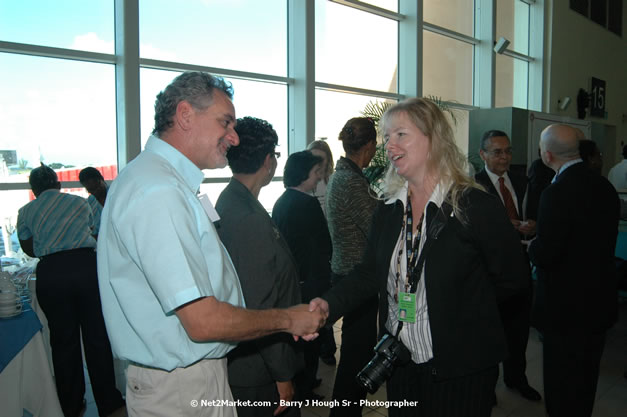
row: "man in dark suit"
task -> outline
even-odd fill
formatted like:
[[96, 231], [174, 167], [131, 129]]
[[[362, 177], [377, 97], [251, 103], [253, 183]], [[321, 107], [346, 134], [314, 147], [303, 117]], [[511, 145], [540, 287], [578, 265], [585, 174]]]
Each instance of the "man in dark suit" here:
[[[504, 132], [497, 130], [489, 130], [483, 135], [480, 145], [480, 155], [485, 163], [485, 168], [475, 175], [477, 182], [484, 186], [488, 192], [496, 196], [500, 199], [513, 226], [520, 234], [522, 239], [535, 233], [535, 220], [526, 218], [526, 208], [524, 202], [526, 201], [527, 179], [524, 175], [517, 175], [509, 171], [512, 158], [512, 147], [509, 139]], [[505, 332], [509, 354], [508, 358], [503, 362], [504, 383], [510, 388], [516, 390], [525, 398], [532, 401], [538, 401], [542, 398], [539, 393], [529, 385], [526, 375], [526, 350], [528, 341], [531, 303], [532, 296], [531, 285], [527, 289], [499, 304], [499, 309]], [[531, 277], [528, 275], [528, 282], [531, 283]]]
[[538, 269], [538, 284], [534, 315], [542, 320], [539, 324], [544, 336], [544, 386], [547, 412], [552, 417], [590, 416], [592, 412], [606, 331], [617, 319], [617, 280], [614, 268], [614, 255], [620, 207], [618, 197], [612, 185], [603, 177], [587, 168], [579, 157], [578, 137], [582, 132], [569, 126], [556, 124], [546, 128], [542, 133], [540, 146], [543, 162], [557, 173], [553, 183], [543, 191], [539, 206], [536, 238], [529, 245], [529, 256]]

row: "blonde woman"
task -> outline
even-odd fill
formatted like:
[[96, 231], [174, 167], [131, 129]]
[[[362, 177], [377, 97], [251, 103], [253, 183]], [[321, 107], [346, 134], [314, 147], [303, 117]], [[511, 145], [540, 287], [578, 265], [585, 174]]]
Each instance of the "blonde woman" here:
[[321, 171], [322, 177], [314, 191], [314, 195], [318, 200], [321, 206], [323, 212], [326, 218], [326, 200], [327, 188], [330, 178], [334, 171], [334, 165], [332, 153], [328, 144], [322, 140], [315, 140], [308, 145], [307, 149], [311, 151], [315, 155], [320, 157], [323, 159]]
[[[393, 337], [405, 346], [406, 361], [396, 360], [387, 376], [387, 400], [392, 401], [388, 416], [427, 416], [450, 417], [490, 416], [498, 363], [506, 357], [506, 346], [497, 306], [499, 301], [525, 287], [527, 268], [518, 238], [498, 200], [480, 189], [465, 172], [465, 158], [455, 144], [451, 128], [442, 111], [430, 100], [412, 97], [391, 107], [382, 117], [381, 126], [390, 167], [384, 182], [384, 202], [375, 212], [365, 254], [362, 261], [349, 276], [336, 284], [323, 298], [312, 301], [310, 307], [330, 311], [330, 321], [351, 310], [373, 294], [379, 294], [379, 333]], [[394, 401], [403, 401], [403, 407], [396, 407]], [[371, 384], [369, 389], [374, 390], [378, 384]]]

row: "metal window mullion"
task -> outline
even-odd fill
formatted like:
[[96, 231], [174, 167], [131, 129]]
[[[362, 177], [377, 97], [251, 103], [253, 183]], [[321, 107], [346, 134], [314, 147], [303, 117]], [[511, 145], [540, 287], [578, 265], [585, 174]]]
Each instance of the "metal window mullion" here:
[[481, 40], [443, 27], [426, 22], [423, 22], [423, 28], [428, 31], [461, 41], [469, 44], [476, 45], [480, 44]]
[[276, 83], [285, 84], [293, 82], [293, 79], [286, 77], [236, 70], [198, 65], [151, 59], [144, 58], [140, 58], [139, 63], [140, 67], [153, 69], [175, 71], [201, 71], [225, 77], [229, 77], [248, 80], [274, 82]]
[[473, 62], [474, 70], [473, 97], [473, 104], [480, 108], [491, 108], [494, 106], [495, 72], [495, 54], [493, 50], [495, 35], [495, 6], [493, 0], [475, 0], [475, 37], [482, 42], [474, 46], [474, 58]]
[[528, 62], [533, 62], [534, 58], [509, 49], [507, 49], [501, 54], [503, 55]]
[[347, 86], [320, 82], [316, 82], [314, 86], [318, 89], [322, 89], [331, 91], [349, 93], [362, 95], [379, 97], [381, 98], [395, 100], [401, 100], [406, 97], [401, 94], [380, 91]]
[[35, 45], [11, 42], [0, 41], [0, 52], [12, 53], [33, 56], [80, 61], [95, 63], [115, 64], [117, 61], [117, 56], [109, 54], [85, 51], [63, 48]]
[[[529, 110], [543, 111], [544, 98], [547, 90], [547, 82], [544, 77], [545, 56], [544, 55], [544, 28], [545, 14], [544, 0], [539, 0], [530, 6], [529, 21], [529, 31], [530, 35], [529, 42], [529, 55], [534, 59], [529, 63], [528, 106]], [[544, 111], [550, 112], [550, 108], [546, 108]]]
[[398, 22], [398, 35], [397, 87], [399, 95], [407, 97], [418, 97], [422, 95], [423, 85], [423, 40], [424, 36], [422, 27], [423, 17], [423, 5], [422, 1], [417, 1], [401, 0], [399, 3], [399, 10], [405, 17], [403, 20]]
[[140, 98], [139, 79], [139, 9], [138, 0], [115, 0], [115, 51], [117, 56], [115, 75], [116, 103], [117, 153], [118, 172], [136, 156], [141, 152]]
[[397, 21], [402, 21], [405, 17], [403, 14], [386, 9], [356, 0], [328, 0], [334, 3], [349, 7], [376, 15], [382, 17]]
[[315, 5], [314, 0], [288, 0], [288, 81], [287, 96], [288, 102], [288, 153], [304, 150], [309, 142], [313, 141], [315, 133], [315, 89], [314, 85], [315, 75]]

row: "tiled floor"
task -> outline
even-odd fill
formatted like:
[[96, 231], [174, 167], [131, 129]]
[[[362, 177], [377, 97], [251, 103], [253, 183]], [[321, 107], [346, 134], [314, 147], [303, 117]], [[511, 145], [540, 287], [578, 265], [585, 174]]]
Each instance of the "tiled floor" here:
[[[622, 375], [627, 369], [627, 303], [622, 303], [621, 308], [621, 321], [608, 332], [607, 341], [601, 364], [601, 368], [593, 417], [627, 417], [627, 379]], [[527, 401], [515, 393], [507, 389], [500, 378], [497, 384], [496, 392], [499, 404], [493, 409], [492, 417], [545, 417], [544, 402], [536, 403]], [[543, 389], [541, 367], [542, 363], [541, 346], [537, 332], [532, 329], [527, 350], [527, 374], [530, 384], [542, 393]], [[330, 400], [336, 367], [327, 365], [321, 362], [318, 376], [323, 379], [322, 385], [315, 391], [325, 396], [325, 400]], [[302, 417], [327, 417], [329, 413], [328, 407], [306, 407], [301, 411]], [[88, 383], [86, 396], [87, 402], [87, 411], [84, 417], [97, 417], [98, 415], [91, 390], [91, 385]], [[364, 408], [363, 414], [372, 417], [387, 416], [387, 410], [382, 407], [376, 409]], [[385, 389], [381, 388], [376, 394], [367, 396], [369, 400], [377, 400], [386, 401]], [[334, 326], [336, 342], [341, 343], [340, 322]], [[339, 349], [335, 356], [339, 359]]]

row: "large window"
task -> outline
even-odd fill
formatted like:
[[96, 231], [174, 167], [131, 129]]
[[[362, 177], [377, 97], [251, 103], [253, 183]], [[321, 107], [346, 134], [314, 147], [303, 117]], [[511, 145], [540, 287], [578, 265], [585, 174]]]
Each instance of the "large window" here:
[[520, 0], [498, 0], [496, 5], [497, 9], [496, 32], [497, 38], [504, 37], [510, 41], [509, 49], [519, 53], [527, 55], [529, 52], [529, 29], [530, 5]]
[[504, 37], [511, 42], [504, 53], [496, 55], [495, 76], [495, 107], [510, 107], [529, 108], [529, 62], [533, 59], [529, 56], [530, 48], [530, 5], [520, 0], [497, 0], [496, 5], [497, 16], [496, 27], [496, 38]]
[[287, 71], [287, 2], [283, 0], [249, 0], [225, 1], [187, 0], [183, 3], [174, 3], [170, 0], [139, 0], [140, 56], [145, 58], [194, 64], [217, 68], [228, 68], [236, 70], [285, 76]]
[[3, 127], [3, 133], [0, 137], [0, 149], [15, 151], [17, 160], [8, 164], [10, 176], [21, 173], [25, 169], [38, 166], [41, 161], [56, 168], [113, 165], [117, 162], [116, 143], [115, 83], [114, 66], [48, 58], [2, 53], [0, 59], [0, 122]]
[[113, 54], [114, 50], [114, 0], [64, 0], [60, 1], [38, 0], [18, 1], [2, 0], [0, 4], [0, 40], [14, 42]]
[[[0, 121], [5, 129], [0, 139], [0, 192], [3, 203], [0, 218], [12, 215], [28, 195], [27, 173], [41, 161], [58, 168], [69, 191], [82, 193], [70, 171], [89, 165], [105, 168], [109, 179], [113, 178], [118, 165], [124, 165], [142, 149], [153, 127], [155, 95], [184, 70], [205, 70], [222, 76], [233, 83], [236, 116], [256, 116], [270, 121], [278, 133], [280, 157], [276, 176], [281, 177], [288, 153], [303, 149], [312, 139], [327, 138], [336, 160], [345, 152], [336, 137], [347, 119], [359, 116], [368, 102], [395, 102], [410, 96], [436, 95], [465, 116], [473, 107], [505, 106], [528, 107], [529, 90], [541, 84], [534, 68], [541, 67], [532, 51], [536, 42], [529, 22], [543, 5], [523, 0], [432, 0], [330, 0], [245, 0], [229, 1], [187, 0], [175, 3], [164, 0], [58, 0], [0, 1]], [[214, 201], [231, 176], [229, 168], [206, 171], [204, 188]], [[267, 210], [284, 188], [279, 177], [259, 195]], [[461, 116], [455, 130], [460, 148], [467, 150], [467, 122]], [[502, 56], [492, 53], [494, 37], [506, 36], [512, 43]]]
[[468, 36], [474, 36], [474, 2], [469, 0], [444, 0], [430, 1], [428, 0], [423, 2], [423, 16], [425, 21]]
[[315, 46], [316, 52], [316, 81], [321, 82], [388, 92], [397, 92], [395, 77], [398, 60], [398, 25], [396, 21], [352, 8], [322, 0], [316, 0]]
[[469, 105], [473, 105], [473, 55], [474, 49], [473, 45], [448, 37], [424, 30], [423, 69], [424, 74], [423, 81], [423, 95], [433, 95], [445, 100]]
[[[327, 140], [335, 161], [345, 154], [338, 136], [343, 126], [350, 118], [362, 116], [362, 112], [368, 103], [387, 100], [382, 96], [378, 96], [376, 92], [392, 96], [392, 102], [401, 97], [395, 94], [398, 90], [397, 72], [398, 66], [398, 21], [349, 6], [321, 0], [316, 0], [315, 27], [316, 53], [315, 130], [314, 139]], [[376, 6], [395, 11], [391, 1], [370, 2]]]
[[497, 55], [496, 60], [495, 100], [495, 107], [509, 107], [528, 108], [528, 62], [510, 57], [501, 55]]

